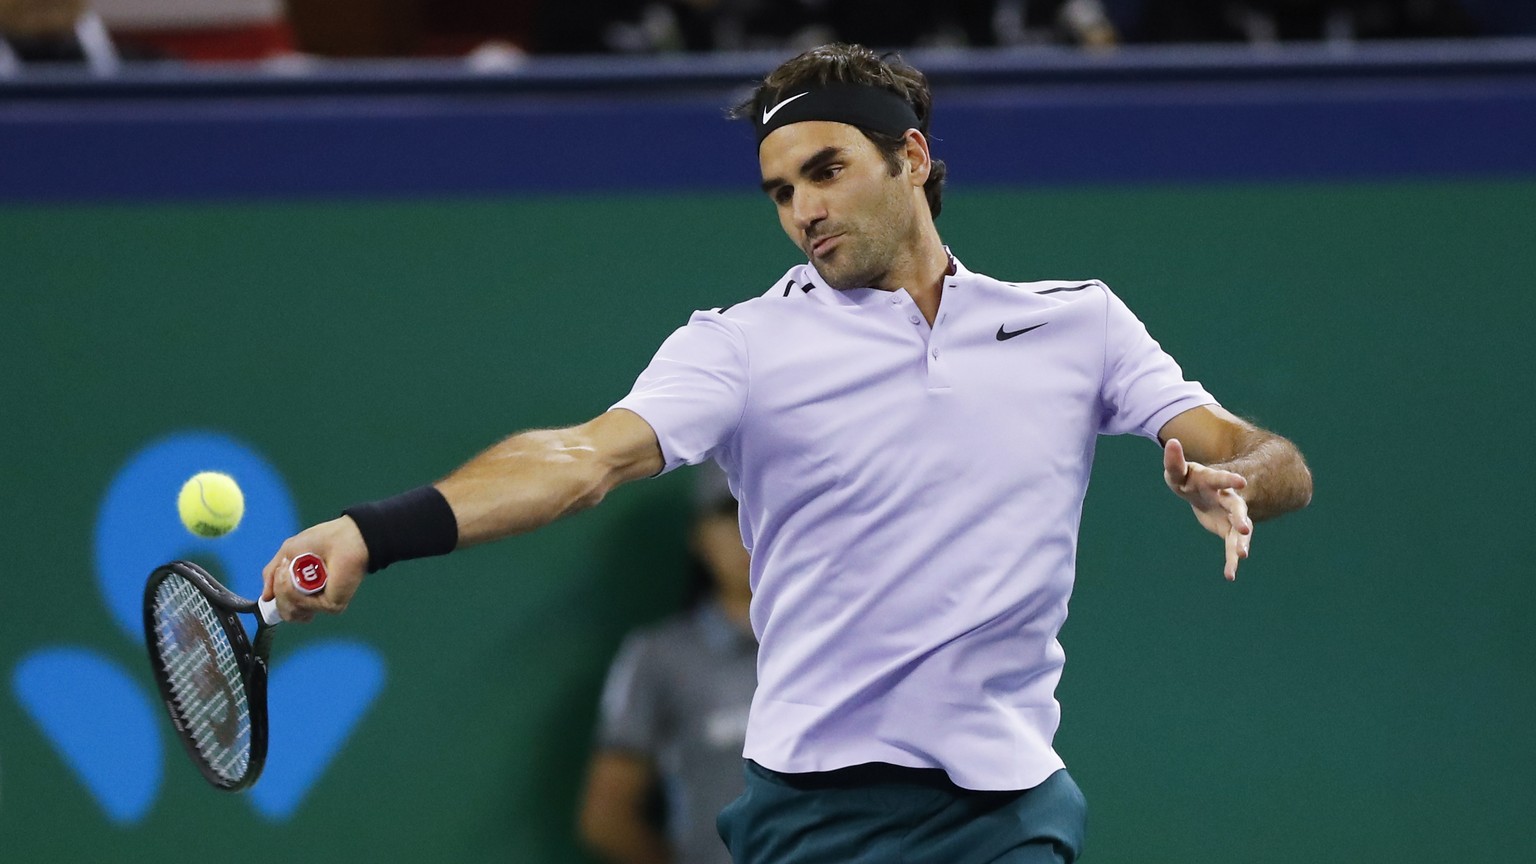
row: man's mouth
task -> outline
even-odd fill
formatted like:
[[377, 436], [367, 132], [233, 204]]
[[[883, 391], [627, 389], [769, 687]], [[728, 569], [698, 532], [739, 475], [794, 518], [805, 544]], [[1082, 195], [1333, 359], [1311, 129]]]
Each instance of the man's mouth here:
[[840, 234], [834, 234], [814, 240], [811, 245], [810, 250], [813, 257], [820, 257], [833, 248], [842, 235]]

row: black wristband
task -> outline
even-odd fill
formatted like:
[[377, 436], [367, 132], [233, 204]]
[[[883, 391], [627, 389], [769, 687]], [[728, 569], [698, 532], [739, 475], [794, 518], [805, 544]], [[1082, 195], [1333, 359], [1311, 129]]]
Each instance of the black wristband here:
[[398, 561], [448, 554], [455, 549], [458, 538], [458, 523], [451, 507], [441, 493], [434, 486], [426, 485], [390, 498], [351, 506], [341, 511], [356, 523], [369, 552], [368, 573], [376, 572]]

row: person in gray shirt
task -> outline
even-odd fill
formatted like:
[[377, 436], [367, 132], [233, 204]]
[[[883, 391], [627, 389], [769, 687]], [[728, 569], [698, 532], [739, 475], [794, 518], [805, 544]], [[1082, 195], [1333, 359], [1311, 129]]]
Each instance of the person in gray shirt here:
[[[724, 474], [711, 462], [697, 470], [696, 515], [690, 540], [694, 557], [709, 578], [707, 595], [687, 611], [628, 635], [611, 667], [602, 697], [596, 747], [592, 755], [579, 820], [581, 838], [602, 860], [619, 864], [729, 864], [730, 857], [716, 830], [715, 815], [743, 791], [742, 753], [749, 710], [756, 681], [756, 644], [749, 622], [749, 558], [740, 538], [735, 499], [731, 497]], [[657, 786], [663, 791], [664, 832], [651, 814]]]

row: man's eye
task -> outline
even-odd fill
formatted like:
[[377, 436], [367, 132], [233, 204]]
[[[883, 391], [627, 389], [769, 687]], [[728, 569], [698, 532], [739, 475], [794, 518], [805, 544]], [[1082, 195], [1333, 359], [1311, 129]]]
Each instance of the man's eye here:
[[792, 190], [787, 187], [779, 187], [772, 195], [773, 200], [780, 205], [788, 204], [792, 196]]
[[830, 165], [818, 172], [817, 179], [823, 181], [831, 179], [841, 172], [843, 166], [837, 165]]

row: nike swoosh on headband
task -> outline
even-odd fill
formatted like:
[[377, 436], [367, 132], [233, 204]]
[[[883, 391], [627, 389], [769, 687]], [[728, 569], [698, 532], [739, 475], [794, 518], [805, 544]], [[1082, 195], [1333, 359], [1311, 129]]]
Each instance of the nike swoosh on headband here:
[[786, 105], [804, 96], [809, 95], [810, 91], [806, 91], [781, 101], [770, 109], [765, 107], [763, 112], [762, 123], [765, 124], [769, 122], [773, 115]]

